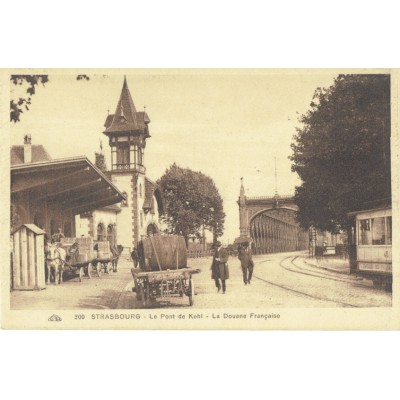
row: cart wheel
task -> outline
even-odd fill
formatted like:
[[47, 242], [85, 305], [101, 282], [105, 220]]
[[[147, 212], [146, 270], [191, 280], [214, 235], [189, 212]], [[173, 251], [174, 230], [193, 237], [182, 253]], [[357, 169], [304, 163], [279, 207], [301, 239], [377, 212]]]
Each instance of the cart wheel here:
[[193, 306], [194, 302], [194, 285], [192, 280], [190, 277], [189, 284], [189, 293], [188, 298], [189, 296], [189, 305], [192, 306]]
[[143, 292], [142, 293], [142, 301], [143, 307], [147, 307], [148, 305], [149, 298], [149, 294], [148, 285], [145, 284], [144, 288], [143, 286], [142, 288]]
[[137, 287], [136, 292], [136, 297], [138, 301], [142, 301], [143, 295], [143, 289], [141, 285]]
[[180, 297], [183, 297], [184, 296], [183, 283], [181, 278], [179, 281], [179, 287], [178, 292]]
[[107, 267], [107, 273], [109, 273], [113, 270], [112, 263], [110, 262], [108, 262]]
[[79, 281], [82, 282], [82, 280], [84, 273], [84, 268], [82, 267], [80, 268], [79, 269]]

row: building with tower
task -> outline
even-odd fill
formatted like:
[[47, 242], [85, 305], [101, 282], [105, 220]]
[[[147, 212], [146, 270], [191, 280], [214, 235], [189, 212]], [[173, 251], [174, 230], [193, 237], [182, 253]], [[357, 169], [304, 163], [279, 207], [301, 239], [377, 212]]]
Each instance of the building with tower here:
[[148, 235], [159, 232], [159, 213], [163, 208], [161, 193], [156, 184], [146, 177], [145, 158], [146, 141], [150, 138], [149, 127], [150, 119], [145, 111], [137, 111], [128, 87], [126, 78], [124, 78], [121, 94], [114, 114], [108, 115], [104, 125], [105, 129], [103, 134], [107, 136], [111, 152], [111, 169], [105, 172], [115, 186], [124, 194], [125, 198], [118, 206], [95, 210], [88, 215], [82, 215], [80, 223], [82, 234], [88, 234], [96, 239], [100, 237], [114, 237], [113, 242], [128, 248], [135, 246], [138, 240]]

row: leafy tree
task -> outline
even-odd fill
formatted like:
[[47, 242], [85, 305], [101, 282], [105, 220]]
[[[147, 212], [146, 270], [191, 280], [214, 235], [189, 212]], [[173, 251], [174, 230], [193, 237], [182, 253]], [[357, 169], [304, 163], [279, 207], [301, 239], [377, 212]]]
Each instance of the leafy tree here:
[[390, 172], [390, 75], [365, 75], [339, 75], [328, 89], [317, 88], [308, 112], [298, 119], [304, 125], [297, 130], [292, 147], [292, 171], [297, 172], [303, 184], [295, 189], [295, 201], [299, 207], [298, 220], [305, 229], [312, 225], [323, 230], [336, 231], [347, 226], [347, 213], [367, 207], [375, 201], [391, 197]]
[[44, 86], [49, 80], [47, 75], [11, 75], [10, 80], [15, 85], [21, 85], [25, 83], [28, 85], [26, 91], [27, 97], [25, 98], [21, 97], [17, 100], [10, 100], [10, 121], [13, 121], [15, 123], [20, 121], [20, 115], [24, 109], [28, 111], [31, 104], [31, 97], [36, 93], [36, 88], [40, 83]]
[[[10, 121], [15, 123], [20, 121], [20, 115], [24, 110], [28, 111], [32, 101], [32, 97], [36, 92], [36, 87], [40, 84], [45, 85], [49, 80], [48, 75], [11, 75], [10, 80], [15, 85], [20, 85], [27, 84], [27, 88], [26, 91], [27, 97], [21, 97], [17, 100], [10, 100]], [[78, 80], [90, 80], [90, 77], [86, 75], [77, 75], [76, 78]]]
[[213, 232], [214, 240], [223, 234], [225, 214], [223, 211], [223, 204], [222, 199], [212, 179], [200, 172], [196, 172], [189, 169], [185, 169], [173, 164], [157, 182], [161, 189], [165, 203], [164, 212], [160, 218], [168, 225], [168, 232], [183, 235], [187, 244], [189, 239], [195, 237], [200, 238], [202, 235], [202, 229], [204, 228]]

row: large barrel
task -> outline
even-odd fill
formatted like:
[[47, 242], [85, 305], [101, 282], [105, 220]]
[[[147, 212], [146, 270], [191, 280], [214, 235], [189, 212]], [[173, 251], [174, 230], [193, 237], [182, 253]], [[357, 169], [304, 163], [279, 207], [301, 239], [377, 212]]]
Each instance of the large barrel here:
[[155, 235], [144, 239], [138, 244], [139, 262], [140, 268], [145, 271], [154, 271], [183, 268], [187, 266], [187, 251], [185, 241], [183, 237], [178, 235]]

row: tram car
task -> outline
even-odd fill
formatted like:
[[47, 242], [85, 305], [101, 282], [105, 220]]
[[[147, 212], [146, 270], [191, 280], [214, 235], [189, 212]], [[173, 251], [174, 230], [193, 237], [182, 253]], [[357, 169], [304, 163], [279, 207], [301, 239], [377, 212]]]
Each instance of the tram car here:
[[372, 280], [375, 287], [383, 287], [389, 291], [392, 289], [392, 211], [391, 207], [379, 208], [354, 212], [348, 214], [350, 222], [349, 237], [349, 251], [351, 271], [356, 274]]

